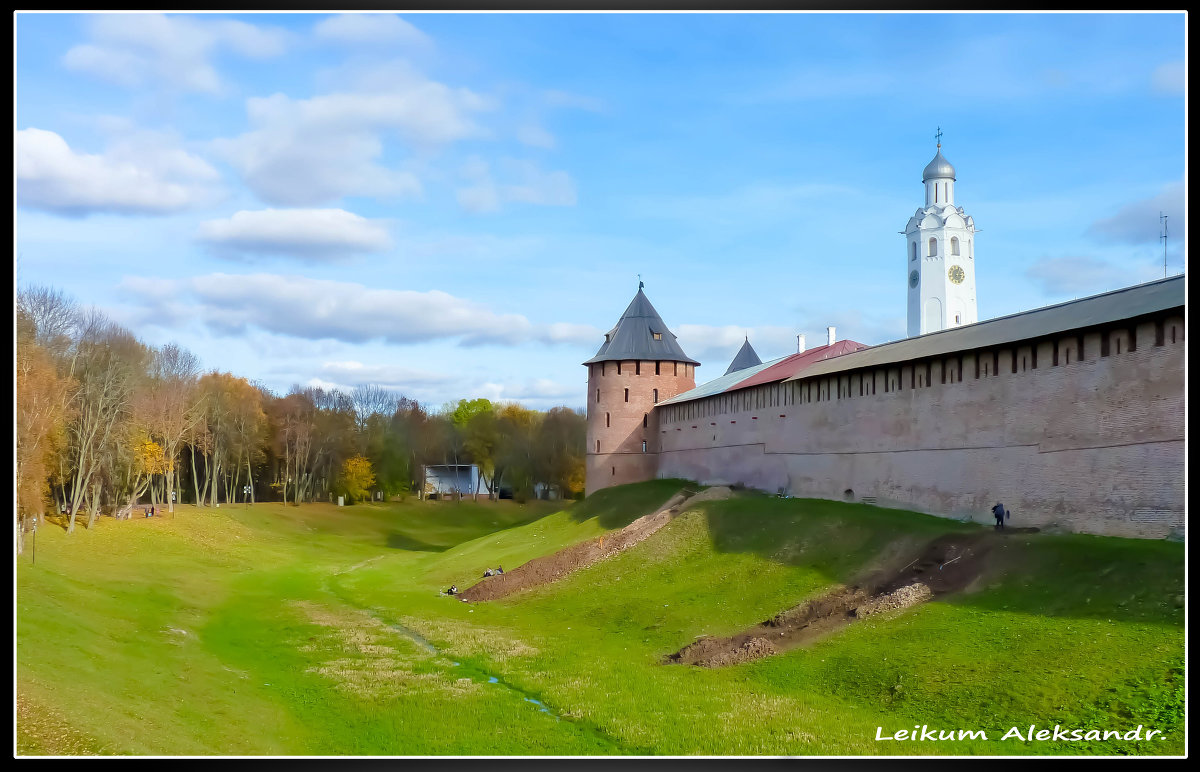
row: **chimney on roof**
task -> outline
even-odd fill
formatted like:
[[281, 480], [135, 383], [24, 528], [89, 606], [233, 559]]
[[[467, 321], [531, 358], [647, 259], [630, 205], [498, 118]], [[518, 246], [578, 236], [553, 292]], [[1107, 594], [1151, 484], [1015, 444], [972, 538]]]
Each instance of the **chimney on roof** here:
[[803, 333], [797, 335], [797, 353], [802, 353], [806, 350], [805, 336]]
[[836, 328], [833, 326], [827, 326], [828, 336], [828, 345], [833, 345], [836, 341]]

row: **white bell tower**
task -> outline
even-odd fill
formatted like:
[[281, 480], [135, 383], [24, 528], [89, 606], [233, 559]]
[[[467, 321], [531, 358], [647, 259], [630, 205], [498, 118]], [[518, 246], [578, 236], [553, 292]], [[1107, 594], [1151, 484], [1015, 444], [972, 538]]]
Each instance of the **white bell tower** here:
[[910, 219], [905, 230], [908, 298], [908, 335], [912, 337], [978, 321], [974, 261], [974, 221], [955, 202], [955, 168], [941, 155], [941, 132], [939, 127], [937, 156], [924, 168], [925, 203]]

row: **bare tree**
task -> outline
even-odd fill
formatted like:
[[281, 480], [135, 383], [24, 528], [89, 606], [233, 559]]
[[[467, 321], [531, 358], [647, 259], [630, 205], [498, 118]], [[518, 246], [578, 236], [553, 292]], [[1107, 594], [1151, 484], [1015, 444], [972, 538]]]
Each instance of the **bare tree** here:
[[147, 433], [159, 442], [166, 460], [164, 493], [170, 513], [175, 511], [171, 493], [177, 490], [177, 464], [182, 447], [189, 433], [203, 417], [203, 411], [199, 409], [202, 399], [197, 384], [199, 361], [195, 355], [172, 342], [153, 352], [148, 380], [138, 400], [136, 414]]
[[68, 532], [73, 532], [77, 514], [86, 497], [89, 505], [89, 527], [93, 524], [100, 505], [101, 487], [107, 470], [102, 466], [113, 458], [113, 447], [120, 439], [117, 428], [122, 421], [128, 420], [135, 381], [144, 371], [147, 350], [128, 331], [110, 320], [97, 310], [91, 309], [82, 315], [70, 373], [76, 382], [71, 401], [75, 415], [69, 426], [71, 471]]
[[40, 285], [30, 285], [19, 291], [17, 298], [17, 306], [28, 318], [34, 326], [34, 341], [56, 357], [61, 357], [70, 348], [73, 336], [81, 321], [81, 312], [74, 300], [65, 295], [62, 291]]

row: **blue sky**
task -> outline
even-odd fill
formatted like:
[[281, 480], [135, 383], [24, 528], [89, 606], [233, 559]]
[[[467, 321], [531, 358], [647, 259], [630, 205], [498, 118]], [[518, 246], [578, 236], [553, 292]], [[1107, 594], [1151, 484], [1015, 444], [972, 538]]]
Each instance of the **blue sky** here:
[[205, 366], [250, 377], [282, 393], [295, 383], [343, 387], [375, 382], [430, 404], [481, 396], [540, 407], [584, 405], [587, 360], [633, 296], [641, 273], [649, 297], [707, 380], [722, 374], [747, 333], [764, 359], [793, 351], [797, 332], [818, 344], [832, 324], [840, 337], [871, 344], [904, 337], [907, 267], [902, 228], [924, 198], [920, 172], [935, 153], [935, 130], [957, 172], [956, 202], [975, 218], [979, 313], [981, 320], [1162, 277], [1158, 211], [1170, 215], [1169, 271], [1183, 271], [1185, 167], [1185, 17], [1177, 14], [427, 14], [338, 16], [326, 14], [19, 14], [16, 19], [17, 285], [48, 284], [104, 309], [154, 346], [175, 341], [199, 354]]

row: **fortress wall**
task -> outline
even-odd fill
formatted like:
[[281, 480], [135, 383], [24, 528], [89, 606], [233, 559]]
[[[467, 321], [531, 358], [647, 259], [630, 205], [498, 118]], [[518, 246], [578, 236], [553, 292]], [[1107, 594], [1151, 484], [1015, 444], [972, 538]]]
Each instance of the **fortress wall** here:
[[862, 500], [939, 515], [991, 522], [990, 507], [999, 500], [1014, 512], [1013, 525], [1058, 526], [1074, 531], [1123, 536], [1161, 537], [1184, 525], [1184, 349], [1182, 316], [1176, 314], [933, 359], [767, 385], [660, 408], [658, 476], [691, 478], [707, 484], [742, 483], [774, 493], [783, 488], [793, 496]]

